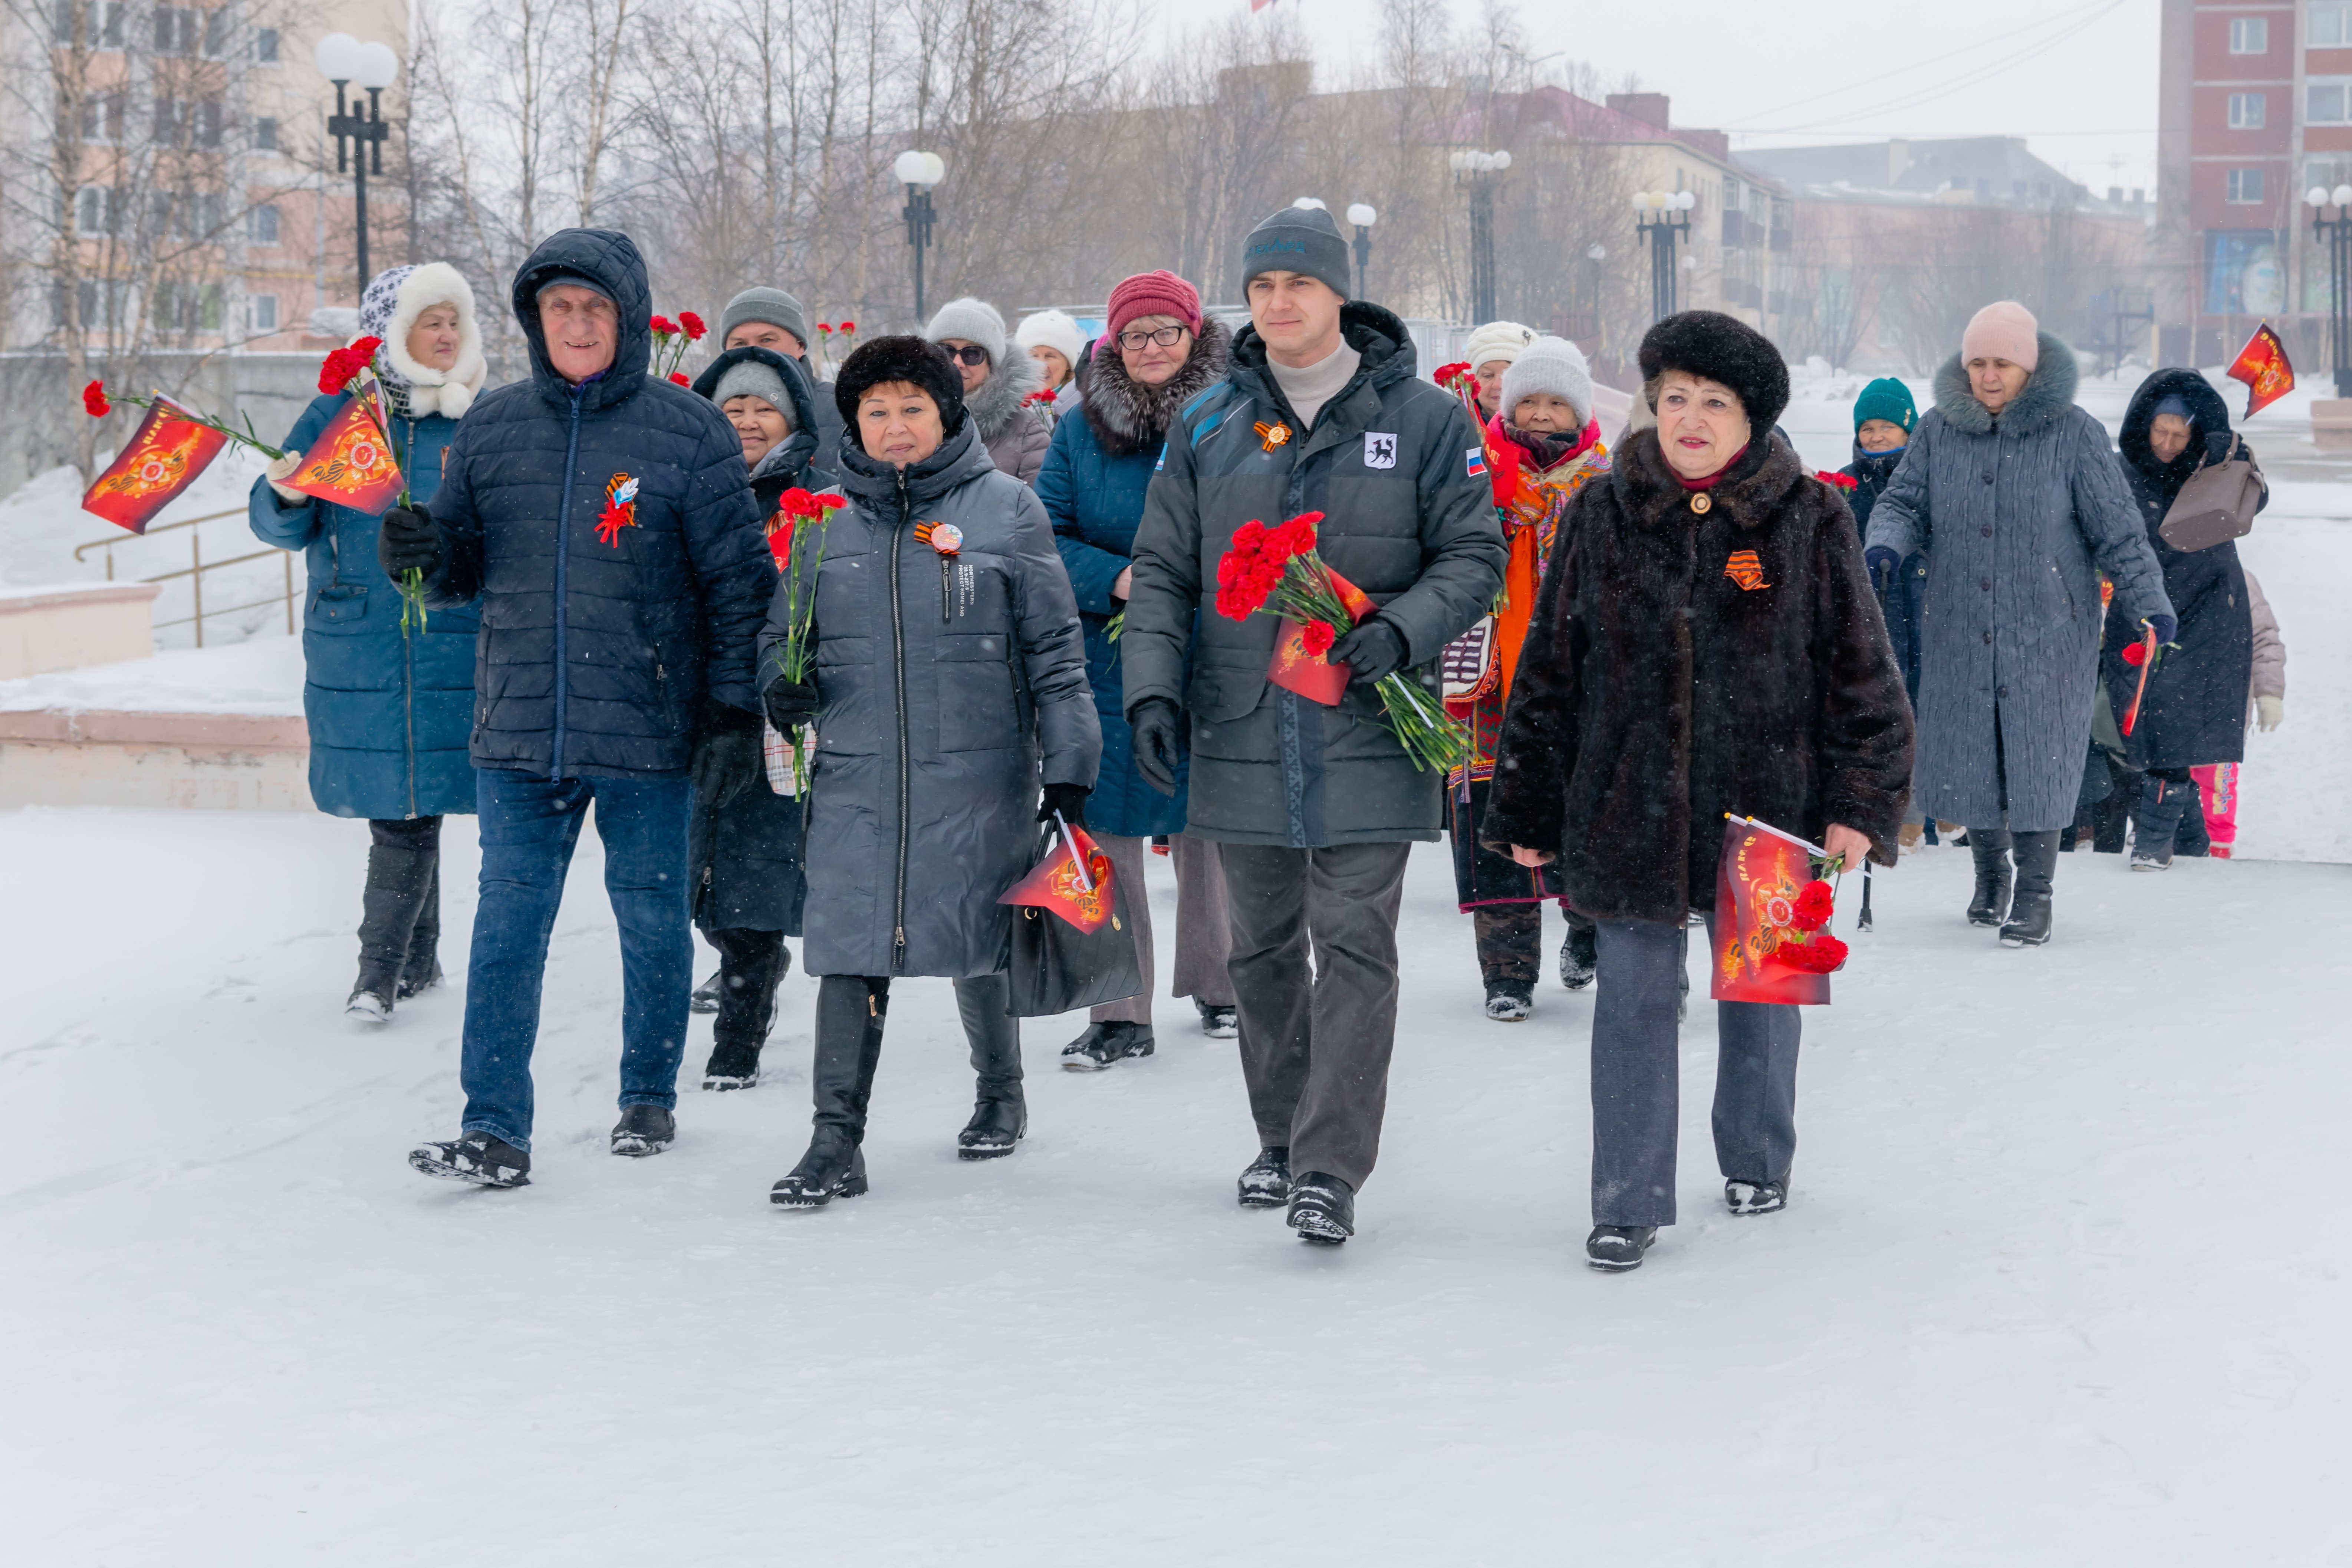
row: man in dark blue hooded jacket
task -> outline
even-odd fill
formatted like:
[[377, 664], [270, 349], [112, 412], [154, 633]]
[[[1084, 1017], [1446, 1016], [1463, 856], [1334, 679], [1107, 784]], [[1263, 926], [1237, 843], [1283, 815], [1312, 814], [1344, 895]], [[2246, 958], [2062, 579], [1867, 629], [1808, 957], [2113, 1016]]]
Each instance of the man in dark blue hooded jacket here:
[[650, 374], [650, 295], [643, 259], [624, 234], [571, 228], [544, 240], [516, 275], [511, 302], [531, 349], [531, 378], [483, 395], [454, 436], [431, 512], [415, 506], [386, 513], [379, 556], [394, 581], [420, 581], [427, 606], [479, 606], [474, 731], [482, 863], [469, 972], [461, 1076], [467, 1097], [460, 1139], [417, 1146], [410, 1162], [420, 1172], [500, 1187], [527, 1182], [533, 1100], [530, 1071], [548, 942], [581, 824], [593, 801], [624, 964], [623, 1058], [614, 1153], [642, 1156], [668, 1146], [691, 988], [688, 825], [692, 800], [727, 801], [761, 777], [761, 733], [751, 655], [775, 578], [737, 437], [709, 402]]

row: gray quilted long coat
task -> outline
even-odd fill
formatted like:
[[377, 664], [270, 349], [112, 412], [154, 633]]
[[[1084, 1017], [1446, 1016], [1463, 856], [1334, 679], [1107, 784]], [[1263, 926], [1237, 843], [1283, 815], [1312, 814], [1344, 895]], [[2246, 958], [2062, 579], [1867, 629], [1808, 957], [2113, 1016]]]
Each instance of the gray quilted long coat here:
[[1996, 418], [1974, 397], [1957, 353], [1935, 377], [1936, 403], [1871, 515], [1868, 545], [1927, 556], [1929, 568], [1922, 618], [1914, 799], [1939, 820], [2025, 831], [2056, 830], [2074, 822], [2085, 764], [2103, 616], [2098, 578], [2105, 572], [2131, 620], [2172, 613], [2155, 557], [2102, 424], [2074, 404], [2079, 374], [2071, 349], [2043, 331], [2037, 370], [2010, 408]]

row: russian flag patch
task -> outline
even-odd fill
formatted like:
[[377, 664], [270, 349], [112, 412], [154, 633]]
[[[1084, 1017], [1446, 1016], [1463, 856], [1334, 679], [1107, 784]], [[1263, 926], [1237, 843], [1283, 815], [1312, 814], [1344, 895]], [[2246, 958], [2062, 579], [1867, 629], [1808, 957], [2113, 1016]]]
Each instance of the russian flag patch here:
[[1473, 478], [1485, 476], [1488, 472], [1482, 447], [1475, 447], [1466, 451], [1466, 475]]

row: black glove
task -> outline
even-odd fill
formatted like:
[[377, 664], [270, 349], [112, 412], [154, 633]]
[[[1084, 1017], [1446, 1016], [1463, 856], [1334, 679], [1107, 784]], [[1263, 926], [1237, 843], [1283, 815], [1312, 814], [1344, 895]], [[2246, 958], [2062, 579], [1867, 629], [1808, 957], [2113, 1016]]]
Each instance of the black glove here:
[[2147, 622], [2155, 630], [2157, 640], [2159, 645], [2168, 645], [2175, 642], [2178, 632], [2178, 622], [2176, 616], [2159, 614], [2147, 617]]
[[1896, 552], [1888, 546], [1874, 545], [1865, 548], [1864, 554], [1866, 568], [1874, 580], [1883, 584], [1889, 580], [1900, 564]]
[[705, 811], [730, 804], [764, 774], [763, 740], [759, 715], [706, 698], [702, 706], [700, 728], [690, 765], [696, 804]]
[[813, 680], [806, 684], [795, 683], [780, 674], [765, 689], [762, 696], [763, 708], [768, 720], [779, 731], [787, 734], [812, 721], [821, 707], [820, 694]]
[[2231, 455], [2231, 448], [2235, 438], [2230, 430], [2210, 432], [2206, 438], [2206, 464], [2218, 464], [2229, 460]]
[[394, 582], [400, 582], [407, 571], [415, 570], [430, 577], [441, 564], [443, 542], [440, 526], [422, 505], [394, 508], [383, 514], [379, 531], [378, 552], [380, 565]]
[[1132, 734], [1131, 755], [1136, 769], [1151, 787], [1164, 795], [1172, 797], [1176, 791], [1181, 734], [1180, 715], [1174, 705], [1162, 699], [1145, 699], [1129, 717]]
[[1058, 813], [1064, 823], [1073, 828], [1085, 827], [1084, 810], [1091, 790], [1086, 787], [1065, 784], [1048, 784], [1045, 785], [1037, 820], [1042, 823], [1051, 823]]
[[1391, 624], [1374, 616], [1339, 639], [1326, 656], [1327, 662], [1349, 666], [1351, 684], [1372, 684], [1396, 670], [1403, 663], [1406, 652], [1402, 637]]

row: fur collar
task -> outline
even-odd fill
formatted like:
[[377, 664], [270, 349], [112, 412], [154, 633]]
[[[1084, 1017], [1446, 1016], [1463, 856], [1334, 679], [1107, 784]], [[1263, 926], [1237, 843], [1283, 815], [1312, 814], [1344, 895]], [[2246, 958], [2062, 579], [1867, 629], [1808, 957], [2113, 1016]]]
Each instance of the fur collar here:
[[1179, 409], [1223, 375], [1232, 336], [1230, 328], [1213, 317], [1206, 319], [1188, 360], [1168, 382], [1156, 387], [1140, 385], [1130, 377], [1115, 345], [1107, 335], [1096, 355], [1089, 389], [1082, 405], [1083, 415], [1106, 457], [1124, 458], [1160, 445]]
[[1024, 350], [1011, 350], [1005, 362], [995, 366], [978, 390], [967, 395], [964, 405], [967, 416], [977, 426], [982, 441], [993, 440], [1021, 407], [1025, 399], [1045, 386], [1045, 368]]
[[[1806, 485], [1826, 491], [1829, 487], [1811, 478], [1787, 442], [1776, 430], [1769, 434], [1761, 460], [1752, 464], [1744, 458], [1727, 477], [1706, 491], [1710, 509], [1737, 529], [1761, 527], [1798, 500]], [[1690, 510], [1692, 498], [1667, 463], [1655, 434], [1644, 432], [1632, 437], [1617, 453], [1611, 478], [1626, 515], [1647, 523], [1659, 523]]]
[[2037, 333], [2040, 363], [2012, 404], [1997, 420], [1973, 395], [1958, 353], [1953, 353], [1934, 377], [1935, 409], [1953, 429], [1969, 436], [1997, 435], [2019, 438], [2032, 437], [2056, 425], [2074, 409], [2080, 374], [2075, 356], [2063, 342], [2045, 331]]

